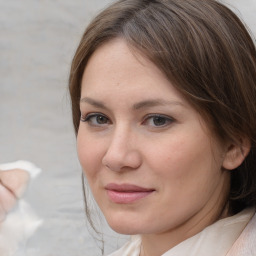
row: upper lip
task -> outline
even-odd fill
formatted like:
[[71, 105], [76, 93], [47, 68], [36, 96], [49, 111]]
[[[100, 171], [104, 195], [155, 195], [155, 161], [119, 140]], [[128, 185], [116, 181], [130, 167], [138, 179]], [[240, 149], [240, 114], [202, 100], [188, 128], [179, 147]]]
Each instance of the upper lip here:
[[110, 183], [105, 186], [105, 189], [108, 190], [120, 192], [145, 192], [154, 191], [154, 189], [150, 188], [146, 188], [131, 184], [120, 184]]

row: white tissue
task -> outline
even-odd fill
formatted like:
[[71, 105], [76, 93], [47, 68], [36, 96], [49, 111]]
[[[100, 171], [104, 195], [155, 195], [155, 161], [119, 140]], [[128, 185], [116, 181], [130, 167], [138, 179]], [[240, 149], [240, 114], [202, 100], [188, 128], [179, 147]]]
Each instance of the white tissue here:
[[[4, 221], [0, 223], [0, 256], [14, 256], [20, 248], [25, 247], [27, 240], [31, 237], [38, 227], [42, 225], [43, 222], [44, 221], [37, 216], [32, 208], [25, 200], [21, 199], [17, 203], [14, 209], [9, 213]], [[36, 177], [42, 170], [36, 166], [32, 163], [27, 161], [20, 160], [15, 162], [10, 163], [0, 164], [0, 171], [6, 171], [12, 169], [21, 169], [27, 171], [32, 179]]]
[[36, 166], [32, 163], [27, 161], [21, 160], [18, 161], [10, 163], [0, 164], [0, 170], [5, 171], [12, 169], [21, 169], [27, 171], [30, 175], [31, 178], [35, 178], [41, 171], [41, 169]]
[[23, 200], [20, 200], [17, 205], [16, 209], [9, 213], [5, 221], [0, 224], [0, 256], [13, 256], [20, 246], [25, 243], [30, 236], [35, 232], [38, 227], [42, 225], [43, 221], [39, 218], [38, 218], [29, 204]]

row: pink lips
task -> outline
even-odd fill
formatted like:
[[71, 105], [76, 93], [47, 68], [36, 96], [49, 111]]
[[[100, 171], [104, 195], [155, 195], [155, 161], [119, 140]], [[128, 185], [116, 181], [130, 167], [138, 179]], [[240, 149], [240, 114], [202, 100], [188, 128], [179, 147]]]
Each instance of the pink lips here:
[[119, 204], [126, 204], [134, 202], [140, 199], [144, 198], [149, 195], [156, 190], [152, 189], [149, 189], [129, 184], [121, 184], [121, 185], [110, 183], [112, 184], [108, 184], [105, 188], [107, 191], [108, 196], [112, 202]]

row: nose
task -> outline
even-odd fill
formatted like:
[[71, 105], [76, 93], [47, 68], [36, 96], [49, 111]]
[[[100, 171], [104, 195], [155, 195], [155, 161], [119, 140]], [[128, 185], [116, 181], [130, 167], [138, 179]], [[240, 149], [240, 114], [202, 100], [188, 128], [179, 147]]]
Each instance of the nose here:
[[135, 137], [134, 136], [133, 137], [131, 132], [126, 132], [122, 131], [118, 130], [120, 131], [115, 131], [112, 136], [109, 143], [109, 146], [102, 160], [102, 164], [111, 170], [116, 172], [120, 171], [129, 170], [134, 170], [140, 167], [140, 166], [142, 162], [142, 158], [139, 150], [138, 149], [137, 141]]

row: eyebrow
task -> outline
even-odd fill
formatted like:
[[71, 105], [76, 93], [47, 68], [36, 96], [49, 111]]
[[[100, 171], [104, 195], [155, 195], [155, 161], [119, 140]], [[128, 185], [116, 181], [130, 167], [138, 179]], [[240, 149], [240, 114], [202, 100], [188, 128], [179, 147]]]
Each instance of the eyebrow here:
[[139, 102], [133, 105], [133, 108], [136, 110], [143, 108], [146, 108], [158, 106], [173, 105], [177, 105], [184, 106], [184, 104], [182, 102], [169, 100], [159, 99], [156, 99], [152, 100], [147, 100]]
[[[173, 105], [177, 105], [184, 106], [184, 104], [182, 102], [169, 100], [159, 99], [155, 99], [151, 100], [145, 100], [134, 104], [132, 107], [134, 110], [138, 110], [144, 108], [148, 108], [158, 106]], [[80, 103], [87, 103], [97, 108], [106, 109], [108, 109], [103, 102], [99, 101], [93, 99], [88, 97], [83, 97], [85, 98], [80, 99]]]
[[104, 105], [105, 104], [99, 101], [97, 101], [91, 98], [87, 97], [80, 99], [80, 103], [88, 103], [93, 106], [97, 108], [105, 109], [109, 109]]

